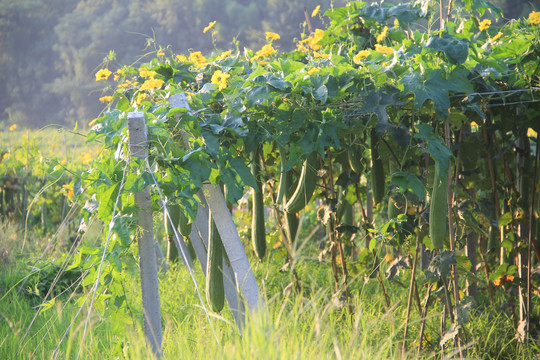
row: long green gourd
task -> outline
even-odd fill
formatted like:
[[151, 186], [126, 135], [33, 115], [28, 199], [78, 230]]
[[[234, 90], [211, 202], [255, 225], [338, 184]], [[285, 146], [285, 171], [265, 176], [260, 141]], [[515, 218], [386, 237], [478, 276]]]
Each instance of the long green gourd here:
[[317, 173], [320, 166], [319, 158], [317, 153], [313, 152], [308, 157], [303, 164], [301, 173], [296, 190], [286, 204], [285, 211], [289, 213], [296, 213], [302, 210], [310, 200], [314, 192], [317, 179]]
[[220, 312], [224, 305], [224, 286], [222, 266], [223, 266], [223, 245], [211, 212], [209, 213], [208, 234], [208, 245], [206, 279], [206, 295], [207, 301], [210, 305], [213, 311]]
[[447, 233], [447, 215], [448, 211], [447, 206], [447, 177], [445, 173], [440, 176], [440, 165], [436, 160], [430, 208], [429, 227], [429, 231], [432, 243], [434, 249], [439, 249], [443, 248]]
[[169, 213], [170, 221], [164, 209], [164, 219], [166, 234], [168, 239], [167, 248], [167, 259], [170, 264], [177, 261], [179, 255], [178, 250], [174, 241], [175, 232], [174, 229], [177, 229], [179, 224], [181, 210], [179, 204], [169, 204], [167, 207]]
[[260, 155], [258, 150], [255, 150], [252, 154], [252, 171], [255, 178], [257, 186], [252, 189], [253, 208], [252, 209], [252, 242], [255, 253], [260, 260], [262, 260], [266, 253], [266, 238], [265, 225], [264, 202], [262, 184], [262, 169]]

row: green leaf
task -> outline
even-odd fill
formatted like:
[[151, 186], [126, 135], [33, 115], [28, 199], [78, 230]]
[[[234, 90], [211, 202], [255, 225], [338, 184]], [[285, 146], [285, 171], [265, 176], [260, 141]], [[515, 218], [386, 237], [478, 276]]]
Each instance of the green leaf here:
[[118, 237], [123, 247], [128, 248], [131, 240], [131, 233], [129, 227], [129, 223], [133, 220], [131, 216], [117, 215], [113, 220], [113, 224], [112, 229]]
[[434, 49], [436, 51], [440, 51], [444, 52], [446, 56], [450, 63], [455, 64], [463, 64], [467, 60], [468, 54], [469, 46], [468, 42], [456, 38], [448, 34], [444, 34], [444, 35], [440, 37], [436, 36], [430, 37], [426, 45], [426, 47]]
[[116, 183], [109, 186], [104, 185], [100, 187], [101, 191], [99, 193], [99, 203], [98, 210], [99, 218], [104, 221], [108, 221], [111, 217], [113, 212], [116, 200], [118, 194], [119, 188], [120, 183]]
[[316, 89], [312, 90], [312, 95], [315, 100], [319, 101], [321, 105], [325, 104], [327, 100], [328, 96], [328, 90], [326, 86], [327, 85], [322, 85]]
[[414, 105], [414, 110], [418, 109], [429, 99], [433, 100], [435, 111], [438, 117], [442, 120], [448, 118], [450, 106], [449, 91], [464, 92], [472, 92], [472, 86], [466, 77], [464, 70], [457, 70], [451, 73], [448, 80], [442, 78], [442, 69], [437, 69], [426, 72], [426, 79], [420, 73], [416, 72], [404, 76], [402, 81], [404, 86], [404, 92], [415, 94]]
[[253, 175], [248, 166], [244, 162], [244, 161], [238, 158], [231, 158], [228, 162], [231, 167], [240, 177], [243, 183], [248, 186], [255, 188], [258, 186]]
[[432, 156], [440, 167], [439, 170], [439, 174], [441, 177], [447, 175], [450, 164], [450, 160], [452, 156], [451, 150], [444, 144], [443, 140], [434, 133], [433, 129], [430, 125], [423, 123], [416, 125], [418, 132], [413, 137], [425, 140], [425, 145], [424, 150]]
[[391, 183], [399, 186], [401, 192], [404, 193], [409, 190], [411, 191], [423, 201], [427, 200], [426, 199], [426, 192], [425, 187], [421, 180], [415, 175], [409, 172], [397, 172], [391, 175]]
[[470, 12], [474, 11], [478, 11], [479, 15], [483, 16], [486, 10], [488, 10], [497, 18], [499, 18], [502, 14], [502, 10], [497, 7], [488, 1], [484, 0], [463, 0], [465, 4], [465, 8]]
[[513, 216], [511, 212], [507, 212], [500, 216], [498, 223], [499, 227], [502, 227], [508, 225], [512, 222], [513, 218]]

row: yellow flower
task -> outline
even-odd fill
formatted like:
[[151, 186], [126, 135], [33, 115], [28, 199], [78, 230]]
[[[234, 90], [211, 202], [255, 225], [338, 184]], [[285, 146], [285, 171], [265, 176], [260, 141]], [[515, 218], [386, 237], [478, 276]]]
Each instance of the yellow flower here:
[[68, 184], [65, 184], [61, 186], [66, 194], [66, 198], [67, 196], [68, 200], [72, 200], [73, 196], [74, 196], [74, 192], [72, 186]]
[[120, 90], [126, 88], [130, 86], [137, 86], [138, 84], [138, 82], [134, 82], [134, 83], [129, 80], [127, 80], [123, 83], [118, 85], [118, 89]]
[[313, 11], [311, 15], [311, 17], [315, 17], [319, 12], [320, 8], [320, 5], [317, 5], [315, 9]]
[[316, 67], [309, 69], [307, 73], [309, 74], [307, 75], [311, 75], [315, 73], [320, 71], [320, 68], [319, 67]]
[[252, 59], [253, 60], [257, 60], [263, 57], [266, 57], [271, 55], [276, 51], [272, 46], [271, 44], [267, 44], [263, 46], [261, 50], [260, 49]]
[[532, 128], [528, 128], [527, 133], [527, 135], [528, 137], [537, 138], [538, 136], [537, 132], [533, 129]]
[[206, 63], [206, 59], [202, 54], [200, 51], [190, 53], [189, 60], [195, 63], [193, 64], [197, 67], [201, 67], [205, 65]]
[[377, 37], [377, 42], [380, 42], [385, 39], [388, 34], [388, 28], [386, 25], [383, 30]]
[[532, 25], [540, 25], [540, 12], [534, 11], [533, 11], [529, 14], [528, 19], [529, 23]]
[[98, 101], [103, 102], [109, 102], [111, 101], [113, 97], [111, 96], [104, 96], [98, 99], [100, 100]]
[[10, 126], [9, 131], [13, 131], [17, 128], [17, 124], [14, 124]]
[[97, 81], [104, 80], [108, 79], [108, 78], [112, 73], [112, 72], [105, 68], [98, 71], [95, 76], [96, 80]]
[[204, 28], [203, 33], [205, 33], [214, 27], [216, 23], [216, 21], [212, 21], [214, 22], [210, 22], [209, 25]]
[[353, 58], [353, 62], [358, 65], [360, 65], [364, 59], [368, 57], [370, 53], [368, 50], [362, 50], [356, 54]]
[[158, 57], [165, 56], [165, 53], [163, 52], [158, 52], [157, 55]]
[[493, 43], [499, 39], [503, 34], [502, 32], [498, 32], [494, 37], [489, 40], [490, 43]]
[[278, 40], [280, 39], [280, 35], [276, 33], [271, 32], [267, 32], [265, 33], [266, 39], [267, 41], [274, 40]]
[[150, 71], [145, 69], [141, 69], [139, 72], [140, 76], [145, 78], [154, 79], [154, 78], [157, 74], [158, 73], [154, 71]]
[[315, 50], [315, 51], [321, 48], [321, 45], [318, 44], [322, 39], [324, 36], [324, 31], [320, 29], [316, 29], [314, 34], [311, 36], [299, 42], [299, 43], [298, 47], [299, 51], [303, 51], [307, 50], [303, 45], [305, 42], [309, 45], [311, 49]]
[[479, 30], [482, 31], [488, 28], [491, 24], [491, 20], [487, 19], [486, 19], [482, 21], [481, 21], [479, 25]]
[[229, 50], [227, 51], [226, 51], [220, 54], [215, 60], [216, 61], [222, 60], [223, 59], [231, 55], [233, 51]]
[[329, 59], [331, 58], [331, 54], [327, 54], [316, 52], [313, 53], [314, 58], [318, 58]]
[[393, 48], [385, 46], [379, 44], [375, 44], [375, 49], [376, 51], [386, 55], [393, 54], [394, 50]]
[[319, 44], [317, 43], [321, 41], [324, 36], [324, 31], [320, 29], [316, 29], [313, 37], [313, 41], [315, 44]]
[[184, 55], [176, 55], [175, 60], [178, 62], [187, 62], [188, 60], [188, 58]]
[[138, 94], [135, 100], [136, 104], [138, 105], [142, 103], [147, 97], [148, 96], [144, 93], [139, 93], [141, 94]]
[[148, 79], [150, 80], [146, 80], [142, 85], [141, 84], [140, 91], [156, 89], [156, 88], [160, 88], [164, 83], [164, 81], [163, 80], [155, 79]]
[[478, 131], [478, 125], [477, 123], [473, 121], [473, 123], [472, 121], [470, 125], [471, 127], [471, 131], [474, 132]]
[[219, 85], [218, 90], [221, 90], [227, 86], [227, 80], [230, 76], [230, 74], [223, 72], [220, 70], [216, 70], [212, 76], [211, 81], [212, 84], [217, 84]]

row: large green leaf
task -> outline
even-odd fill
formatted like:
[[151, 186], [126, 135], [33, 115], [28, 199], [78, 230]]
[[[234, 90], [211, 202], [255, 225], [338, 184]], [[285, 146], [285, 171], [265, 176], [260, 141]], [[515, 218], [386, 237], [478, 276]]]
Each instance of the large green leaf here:
[[452, 154], [451, 150], [444, 144], [443, 140], [434, 133], [433, 129], [430, 125], [423, 123], [416, 125], [418, 132], [414, 137], [425, 141], [424, 150], [432, 156], [438, 164], [440, 166], [439, 171], [440, 176], [446, 176], [450, 165], [450, 161]]
[[391, 183], [395, 184], [399, 186], [401, 192], [404, 193], [408, 190], [412, 191], [419, 198], [424, 202], [426, 197], [426, 192], [425, 187], [421, 180], [415, 175], [409, 172], [397, 172], [391, 175]]
[[469, 49], [469, 43], [463, 40], [459, 40], [456, 38], [448, 34], [444, 34], [442, 37], [434, 36], [430, 37], [426, 45], [426, 47], [434, 49], [436, 51], [440, 51], [444, 52], [446, 56], [450, 63], [455, 64], [463, 64], [467, 60]]
[[450, 74], [447, 80], [442, 77], [442, 69], [436, 69], [426, 72], [426, 78], [416, 71], [403, 77], [404, 92], [415, 94], [414, 105], [414, 110], [418, 109], [429, 99], [433, 101], [436, 114], [440, 119], [444, 119], [448, 118], [450, 106], [449, 91], [460, 92], [472, 92], [473, 88], [467, 77], [468, 72], [464, 69], [458, 68]]

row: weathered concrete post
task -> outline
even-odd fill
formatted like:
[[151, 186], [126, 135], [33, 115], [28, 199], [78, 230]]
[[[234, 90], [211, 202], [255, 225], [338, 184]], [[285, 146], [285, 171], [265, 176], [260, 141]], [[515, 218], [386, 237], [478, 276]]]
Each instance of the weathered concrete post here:
[[[146, 188], [140, 192], [134, 194], [135, 200], [139, 208], [136, 215], [138, 219], [138, 243], [143, 309], [145, 335], [155, 356], [159, 358], [162, 354], [162, 338], [160, 304], [157, 266], [154, 242], [153, 227], [151, 204], [149, 189]], [[146, 158], [147, 154], [147, 130], [145, 122], [145, 117], [143, 112], [128, 112], [129, 146], [130, 152], [133, 157]]]

